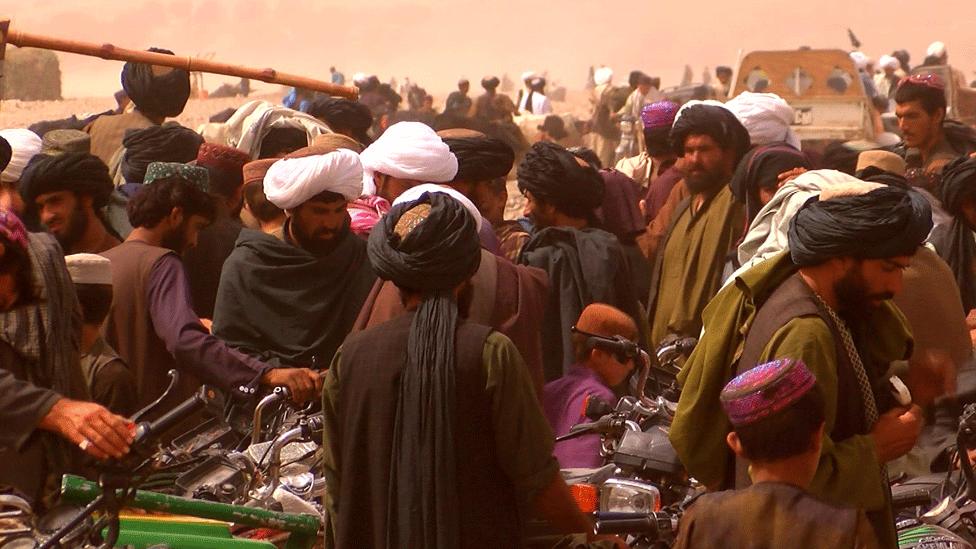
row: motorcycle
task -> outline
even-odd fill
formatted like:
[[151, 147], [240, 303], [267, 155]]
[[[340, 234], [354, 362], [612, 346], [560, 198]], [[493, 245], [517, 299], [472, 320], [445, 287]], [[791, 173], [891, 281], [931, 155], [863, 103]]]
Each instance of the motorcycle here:
[[687, 356], [698, 342], [694, 338], [679, 339], [661, 346], [652, 357], [632, 342], [620, 337], [608, 338], [576, 331], [589, 338], [588, 344], [625, 357], [637, 358], [642, 367], [632, 380], [631, 395], [621, 397], [613, 408], [599, 399], [588, 399], [585, 414], [594, 421], [577, 424], [569, 432], [556, 437], [557, 442], [591, 434], [599, 434], [601, 438], [600, 454], [607, 464], [595, 470], [564, 469], [563, 474], [582, 511], [592, 514], [597, 533], [625, 535], [631, 547], [660, 548], [671, 546], [677, 530], [677, 523], [683, 508], [701, 489], [694, 480], [689, 478], [670, 443], [668, 431], [676, 410], [678, 361]]
[[945, 474], [926, 475], [892, 485], [892, 505], [898, 519], [897, 526], [899, 546], [904, 549], [944, 548], [949, 549], [973, 549], [976, 545], [976, 476], [968, 451], [976, 448], [976, 403], [966, 405], [960, 418], [955, 445], [950, 452], [950, 464], [958, 461], [959, 469], [951, 469]]
[[[163, 543], [171, 547], [217, 546], [226, 547], [274, 547], [270, 543], [230, 537], [227, 527], [188, 525], [179, 518], [149, 521], [119, 516], [122, 508], [144, 509], [224, 521], [252, 529], [243, 534], [283, 532], [289, 548], [298, 549], [312, 546], [324, 521], [322, 502], [326, 486], [321, 474], [322, 415], [314, 412], [314, 404], [300, 410], [291, 405], [288, 390], [279, 387], [260, 401], [251, 414], [246, 405], [226, 404], [218, 391], [204, 386], [197, 394], [153, 421], [143, 421], [169, 396], [179, 380], [177, 372], [171, 370], [169, 387], [157, 400], [132, 417], [138, 428], [128, 457], [99, 466], [98, 484], [67, 474], [62, 481], [62, 502], [42, 517], [35, 517], [24, 500], [0, 496], [0, 506], [9, 507], [9, 512], [0, 512], [0, 520], [9, 514], [18, 527], [6, 529], [0, 522], [0, 549], [73, 547], [109, 549], [119, 542], [143, 547]], [[166, 442], [163, 435], [206, 410], [210, 418], [178, 437]]]

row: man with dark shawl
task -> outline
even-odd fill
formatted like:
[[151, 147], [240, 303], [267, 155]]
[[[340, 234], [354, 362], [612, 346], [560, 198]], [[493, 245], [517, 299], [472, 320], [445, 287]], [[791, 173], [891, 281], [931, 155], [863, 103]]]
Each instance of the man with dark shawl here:
[[236, 148], [218, 144], [204, 143], [199, 148], [195, 165], [205, 168], [209, 173], [208, 191], [214, 199], [215, 208], [214, 221], [199, 233], [197, 245], [184, 253], [183, 259], [193, 299], [194, 310], [201, 318], [212, 319], [223, 265], [232, 252], [243, 227], [239, 215], [243, 201], [243, 166], [251, 160], [246, 153]]
[[518, 168], [518, 186], [527, 199], [525, 215], [531, 219], [537, 231], [523, 249], [518, 262], [546, 270], [555, 292], [550, 296], [541, 327], [545, 378], [547, 382], [559, 378], [573, 367], [574, 355], [570, 329], [587, 305], [598, 301], [614, 306], [631, 316], [640, 328], [643, 324], [626, 254], [618, 240], [612, 234], [597, 227], [596, 210], [603, 204], [604, 192], [603, 179], [592, 165], [557, 144], [540, 142], [534, 145]]
[[[466, 320], [489, 326], [510, 338], [515, 344], [527, 365], [537, 392], [541, 394], [543, 383], [543, 354], [537, 326], [541, 323], [548, 293], [548, 277], [542, 269], [515, 264], [485, 249], [483, 244], [481, 265], [471, 280], [471, 303], [466, 313]], [[445, 130], [439, 134], [458, 158], [458, 175], [443, 188], [456, 190], [462, 198], [466, 197], [475, 208], [472, 214], [484, 216], [493, 203], [491, 186], [499, 179], [504, 186], [504, 177], [510, 171], [514, 161], [514, 153], [505, 143], [471, 130]], [[390, 320], [406, 312], [395, 285], [388, 281], [377, 281], [365, 303], [353, 331], [358, 331]], [[487, 226], [489, 221], [481, 219], [482, 225]]]
[[65, 254], [86, 253], [100, 253], [120, 244], [120, 239], [108, 228], [103, 212], [113, 188], [107, 167], [96, 157], [87, 153], [74, 152], [51, 156], [41, 156], [28, 167], [21, 179], [20, 188], [29, 212], [37, 216], [39, 222], [57, 239]]
[[[704, 311], [704, 336], [678, 376], [683, 391], [669, 436], [688, 472], [712, 490], [747, 486], [746, 464], [735, 460], [724, 443], [730, 426], [719, 405], [719, 391], [728, 380], [758, 364], [782, 358], [802, 360], [813, 373], [825, 397], [825, 433], [819, 465], [809, 491], [829, 503], [865, 509], [883, 547], [895, 547], [894, 524], [889, 503], [890, 493], [881, 465], [911, 450], [921, 426], [919, 407], [902, 407], [894, 401], [885, 376], [891, 362], [908, 359], [913, 344], [906, 320], [890, 299], [902, 288], [902, 273], [932, 227], [930, 204], [919, 193], [901, 188], [861, 184], [826, 192], [808, 201], [797, 213], [789, 228], [789, 251], [762, 262], [739, 276], [716, 296]], [[911, 368], [908, 383], [917, 397], [926, 384]]]
[[521, 547], [520, 530], [526, 509], [542, 516], [562, 532], [586, 531], [587, 523], [574, 504], [552, 455], [553, 435], [543, 415], [524, 363], [510, 339], [490, 328], [462, 320], [470, 278], [477, 271], [482, 257], [474, 217], [455, 199], [443, 193], [424, 193], [416, 200], [395, 205], [370, 234], [368, 254], [377, 273], [398, 287], [410, 313], [347, 338], [327, 372], [323, 397], [327, 525], [326, 547], [388, 548], [423, 547], [427, 548]]
[[691, 195], [679, 204], [670, 227], [654, 259], [648, 304], [651, 327], [649, 344], [658, 346], [668, 337], [698, 337], [702, 325], [701, 312], [721, 286], [724, 267], [729, 253], [734, 250], [745, 228], [742, 204], [736, 200], [728, 184], [739, 161], [748, 149], [750, 142], [746, 129], [730, 111], [716, 105], [694, 104], [679, 112], [671, 132], [671, 140], [678, 153], [682, 155], [685, 183]]
[[213, 333], [233, 347], [273, 364], [325, 368], [350, 330], [375, 279], [366, 256], [366, 242], [350, 231], [347, 204], [360, 196], [362, 187], [362, 166], [357, 154], [347, 149], [326, 148], [307, 156], [301, 150], [272, 164], [264, 178], [264, 191], [269, 201], [286, 212], [287, 218], [280, 230], [272, 234], [243, 229], [233, 251], [224, 263], [213, 317]]
[[959, 157], [945, 166], [942, 173], [941, 196], [943, 207], [954, 218], [947, 233], [937, 242], [933, 242], [939, 255], [948, 263], [953, 272], [961, 294], [963, 307], [967, 314], [976, 308], [976, 236], [973, 231], [976, 226], [976, 158]]
[[[190, 84], [189, 73], [185, 70], [133, 62], [127, 62], [123, 67], [121, 74], [121, 86], [135, 107], [132, 111], [121, 114], [103, 115], [84, 128], [91, 136], [91, 152], [109, 166], [113, 156], [122, 144], [127, 130], [148, 128], [152, 126], [162, 124], [165, 119], [175, 117], [181, 114], [190, 95]], [[172, 51], [156, 48], [149, 48], [150, 52], [173, 55]]]

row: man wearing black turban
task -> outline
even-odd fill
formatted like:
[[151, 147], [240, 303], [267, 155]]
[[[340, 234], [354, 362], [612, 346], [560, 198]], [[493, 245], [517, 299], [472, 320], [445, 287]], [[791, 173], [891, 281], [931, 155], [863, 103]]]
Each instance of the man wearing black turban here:
[[729, 426], [718, 403], [718, 392], [727, 380], [762, 363], [786, 358], [803, 361], [815, 376], [824, 393], [827, 413], [824, 445], [810, 492], [830, 504], [864, 509], [883, 547], [896, 547], [889, 488], [881, 466], [907, 453], [914, 445], [923, 421], [920, 406], [932, 402], [931, 372], [914, 356], [907, 381], [917, 404], [910, 407], [894, 401], [886, 375], [892, 361], [908, 360], [913, 348], [909, 325], [891, 298], [901, 290], [903, 275], [933, 225], [928, 201], [917, 192], [894, 186], [879, 187], [865, 183], [836, 188], [808, 200], [792, 219], [789, 231], [789, 249], [749, 269], [720, 291], [704, 312], [704, 335], [678, 377], [683, 389], [671, 431], [671, 441], [690, 474], [714, 488], [739, 488], [750, 484], [745, 462], [733, 464], [730, 452], [723, 446]]
[[[91, 152], [107, 165], [111, 165], [111, 159], [121, 145], [127, 130], [142, 129], [162, 124], [165, 119], [175, 117], [181, 114], [190, 95], [190, 84], [189, 73], [184, 70], [127, 61], [121, 72], [121, 82], [123, 89], [135, 107], [131, 112], [115, 115], [105, 115], [98, 118], [85, 129], [91, 136]], [[149, 48], [150, 52], [174, 55], [172, 51], [156, 48]]]
[[108, 169], [103, 162], [91, 154], [75, 152], [52, 156], [42, 156], [32, 162], [21, 178], [20, 191], [28, 207], [37, 218], [60, 243], [66, 255], [80, 253], [100, 253], [120, 244], [121, 240], [107, 228], [103, 212], [113, 188]]
[[604, 181], [593, 166], [557, 144], [540, 141], [533, 146], [517, 170], [519, 188], [528, 199], [524, 214], [532, 220], [536, 231], [521, 251], [519, 263], [544, 269], [552, 281], [559, 281], [558, 292], [550, 297], [542, 327], [542, 339], [545, 378], [547, 382], [559, 378], [574, 366], [574, 357], [571, 328], [586, 306], [595, 302], [602, 302], [623, 310], [641, 326], [638, 302], [625, 251], [614, 235], [597, 227], [595, 210], [602, 205], [604, 196]]
[[655, 253], [648, 300], [651, 328], [650, 344], [657, 346], [672, 337], [697, 337], [701, 329], [701, 313], [720, 287], [728, 254], [733, 251], [745, 229], [744, 205], [735, 198], [729, 185], [736, 167], [750, 146], [749, 135], [745, 128], [731, 112], [721, 107], [704, 104], [696, 104], [679, 111], [671, 132], [671, 141], [681, 159], [684, 181], [691, 194], [675, 206], [671, 224]]
[[[458, 159], [458, 174], [453, 181], [445, 184], [468, 198], [482, 214], [482, 238], [481, 265], [471, 280], [471, 301], [467, 316], [467, 320], [488, 326], [511, 338], [527, 365], [533, 382], [540, 396], [543, 388], [543, 357], [538, 328], [543, 316], [548, 290], [548, 277], [541, 269], [516, 264], [488, 250], [485, 235], [486, 230], [490, 238], [489, 215], [497, 216], [490, 219], [503, 219], [506, 198], [497, 198], [497, 188], [507, 198], [505, 177], [513, 165], [514, 155], [510, 148], [502, 142], [473, 130], [461, 129], [449, 129], [438, 133]], [[398, 291], [391, 281], [377, 281], [365, 303], [354, 328], [355, 332], [386, 322], [406, 313]]]
[[333, 132], [345, 135], [357, 141], [364, 147], [369, 146], [373, 140], [369, 137], [368, 133], [374, 122], [372, 113], [367, 106], [359, 102], [343, 98], [314, 98], [308, 113], [325, 122]]
[[482, 256], [474, 217], [455, 199], [442, 193], [424, 193], [418, 200], [394, 206], [372, 231], [367, 249], [376, 274], [395, 283], [410, 313], [348, 337], [327, 372], [323, 396], [328, 520], [326, 547], [406, 548], [515, 547], [520, 545], [520, 509], [531, 509], [571, 532], [588, 526], [573, 504], [552, 455], [553, 435], [542, 413], [524, 363], [511, 340], [488, 327], [463, 320], [467, 282], [478, 269]]
[[954, 274], [960, 290], [964, 309], [967, 313], [976, 308], [976, 240], [976, 236], [973, 232], [976, 228], [976, 158], [961, 157], [952, 161], [943, 168], [940, 191], [943, 207], [954, 218], [946, 234], [934, 242], [937, 252], [948, 263]]
[[128, 132], [122, 142], [124, 152], [121, 158], [120, 171], [125, 183], [142, 184], [148, 165], [153, 162], [169, 162], [186, 163], [196, 159], [200, 147], [204, 142], [203, 136], [194, 131], [172, 121], [162, 125]]

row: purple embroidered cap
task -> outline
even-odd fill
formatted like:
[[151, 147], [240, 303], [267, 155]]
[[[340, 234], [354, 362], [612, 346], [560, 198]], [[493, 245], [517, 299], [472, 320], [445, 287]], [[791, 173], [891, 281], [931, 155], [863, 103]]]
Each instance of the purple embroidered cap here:
[[673, 125], [676, 115], [679, 109], [679, 105], [670, 101], [660, 101], [644, 106], [641, 111], [641, 119], [644, 129], [669, 128]]
[[786, 358], [762, 364], [737, 376], [725, 386], [720, 395], [720, 401], [733, 426], [744, 426], [765, 418], [790, 406], [816, 385], [816, 379], [802, 361]]
[[28, 243], [27, 230], [21, 221], [13, 212], [0, 210], [0, 234], [12, 243], [19, 246], [24, 250], [28, 250]]

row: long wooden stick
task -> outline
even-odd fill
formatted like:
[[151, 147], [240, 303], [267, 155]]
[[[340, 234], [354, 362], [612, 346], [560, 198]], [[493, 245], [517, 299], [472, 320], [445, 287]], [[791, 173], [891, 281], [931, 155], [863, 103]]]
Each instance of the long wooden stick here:
[[191, 72], [206, 72], [251, 79], [271, 83], [324, 92], [334, 96], [339, 96], [354, 100], [358, 98], [358, 88], [354, 87], [336, 85], [331, 83], [291, 74], [281, 73], [271, 68], [259, 69], [195, 58], [121, 48], [109, 43], [97, 44], [57, 38], [29, 33], [9, 28], [6, 34], [6, 42], [19, 47], [32, 47], [98, 57], [109, 60], [130, 61], [182, 69]]

